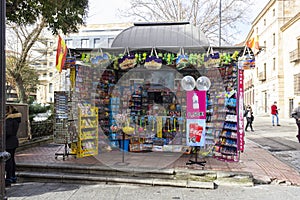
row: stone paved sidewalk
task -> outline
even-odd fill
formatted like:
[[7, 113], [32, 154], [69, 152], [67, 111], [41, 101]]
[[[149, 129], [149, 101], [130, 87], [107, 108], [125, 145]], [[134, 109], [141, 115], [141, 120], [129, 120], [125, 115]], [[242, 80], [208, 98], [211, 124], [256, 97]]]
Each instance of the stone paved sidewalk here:
[[[274, 180], [300, 186], [300, 174], [293, 168], [279, 160], [268, 152], [252, 142], [248, 140], [246, 144], [246, 151], [242, 153], [240, 162], [227, 162], [219, 161], [213, 158], [208, 157], [203, 159], [198, 158], [198, 161], [205, 160], [206, 162], [204, 169], [209, 170], [232, 172], [251, 172], [256, 180], [263, 183], [269, 183]], [[16, 158], [17, 164], [22, 163], [44, 163], [78, 165], [104, 165], [113, 167], [117, 163], [122, 163], [123, 157], [123, 152], [115, 151], [104, 153], [100, 153], [98, 156], [81, 158], [76, 158], [69, 156], [64, 162], [61, 157], [55, 160], [55, 152], [59, 150], [60, 146], [53, 144], [31, 148], [17, 153]], [[194, 155], [185, 155], [170, 153], [158, 153], [151, 152], [147, 153], [124, 153], [124, 162], [128, 165], [125, 167], [135, 167], [159, 169], [160, 168], [180, 168], [201, 170], [203, 168], [199, 165], [185, 165], [190, 160], [188, 159], [195, 160]]]

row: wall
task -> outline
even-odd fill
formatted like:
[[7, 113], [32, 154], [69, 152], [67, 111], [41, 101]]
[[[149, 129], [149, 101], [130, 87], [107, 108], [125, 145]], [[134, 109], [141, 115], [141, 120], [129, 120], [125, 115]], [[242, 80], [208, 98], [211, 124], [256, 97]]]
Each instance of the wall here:
[[[295, 62], [291, 62], [289, 53], [297, 49], [298, 48], [297, 43], [297, 39], [299, 39], [300, 37], [300, 29], [299, 31], [300, 23], [300, 13], [294, 17], [294, 18], [289, 21], [282, 27], [283, 41], [283, 45], [284, 49], [282, 57], [283, 57], [283, 64], [285, 68], [285, 85], [284, 89], [285, 91], [285, 95], [284, 97], [286, 101], [285, 102], [284, 109], [288, 111], [289, 110], [290, 110], [289, 104], [289, 100], [292, 99], [294, 103], [294, 107], [298, 105], [298, 102], [300, 102], [300, 96], [295, 95], [294, 90], [294, 75], [300, 73], [300, 61]], [[290, 113], [287, 113], [286, 117], [289, 117]]]

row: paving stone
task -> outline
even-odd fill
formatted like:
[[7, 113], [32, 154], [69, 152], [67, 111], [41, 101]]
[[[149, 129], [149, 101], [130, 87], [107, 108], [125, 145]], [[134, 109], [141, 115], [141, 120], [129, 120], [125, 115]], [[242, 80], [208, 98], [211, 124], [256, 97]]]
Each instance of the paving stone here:
[[[300, 185], [300, 178], [299, 173], [296, 168], [291, 167], [288, 163], [292, 157], [293, 163], [300, 163], [299, 156], [300, 154], [296, 151], [291, 154], [291, 157], [285, 156], [286, 159], [278, 159], [263, 147], [250, 140], [260, 138], [263, 134], [271, 137], [273, 134], [280, 134], [285, 137], [295, 140], [296, 138], [292, 137], [295, 133], [296, 129], [295, 125], [287, 120], [281, 122], [285, 131], [276, 130], [269, 126], [270, 118], [266, 118], [257, 116], [255, 122], [256, 132], [246, 135], [245, 151], [241, 153], [240, 162], [222, 162], [210, 157], [198, 158], [206, 162], [205, 166], [195, 165], [185, 165], [191, 159], [196, 159], [193, 155], [178, 154], [154, 152], [144, 153], [135, 153], [127, 152], [125, 153], [115, 150], [108, 152], [100, 152], [99, 155], [81, 158], [67, 157], [64, 161], [61, 157], [55, 158], [55, 153], [62, 149], [63, 145], [51, 144], [44, 144], [21, 150], [16, 153], [17, 171], [22, 170], [22, 165], [29, 165], [42, 164], [50, 167], [55, 165], [68, 166], [70, 170], [81, 169], [86, 168], [91, 173], [95, 172], [97, 167], [101, 167], [116, 170], [120, 175], [122, 170], [127, 170], [131, 171], [133, 175], [142, 171], [146, 171], [156, 173], [160, 171], [165, 170], [172, 174], [178, 170], [193, 170], [194, 172], [217, 171], [219, 174], [224, 173], [224, 177], [238, 174], [241, 172], [247, 172], [253, 175], [254, 182], [259, 183], [270, 183], [272, 179], [284, 182], [285, 184]], [[116, 163], [122, 163], [122, 156], [124, 156], [124, 162], [128, 165], [116, 165]], [[183, 178], [186, 175], [182, 174]]]

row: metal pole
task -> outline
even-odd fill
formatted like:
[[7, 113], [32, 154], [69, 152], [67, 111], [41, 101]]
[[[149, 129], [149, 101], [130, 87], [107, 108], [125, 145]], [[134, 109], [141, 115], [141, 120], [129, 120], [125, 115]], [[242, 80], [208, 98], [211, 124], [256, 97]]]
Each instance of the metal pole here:
[[219, 48], [221, 45], [221, 29], [222, 15], [222, 2], [223, 1], [219, 0]]
[[6, 99], [5, 84], [6, 80], [5, 75], [5, 43], [5, 24], [6, 12], [5, 5], [6, 7], [6, 2], [5, 0], [1, 0], [0, 9], [0, 25], [1, 29], [0, 36], [0, 199], [7, 199], [5, 193], [5, 161], [10, 157], [9, 153], [5, 152], [5, 105]]

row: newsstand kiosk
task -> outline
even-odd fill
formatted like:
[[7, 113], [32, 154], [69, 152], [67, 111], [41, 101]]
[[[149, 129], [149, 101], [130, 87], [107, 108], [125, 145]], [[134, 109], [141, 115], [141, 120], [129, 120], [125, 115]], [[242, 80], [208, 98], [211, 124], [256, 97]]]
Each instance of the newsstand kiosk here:
[[[67, 59], [65, 69], [68, 73], [70, 85], [68, 93], [68, 108], [76, 115], [63, 115], [74, 128], [70, 129], [68, 123], [63, 135], [55, 132], [54, 137], [59, 136], [68, 138], [66, 147], [71, 148], [70, 152], [78, 157], [82, 157], [95, 155], [104, 150], [119, 150], [130, 153], [147, 152], [174, 152], [186, 154], [198, 153], [203, 157], [209, 156], [224, 161], [235, 162], [239, 161], [239, 154], [244, 151], [243, 88], [244, 70], [255, 67], [255, 62], [252, 52], [246, 47], [214, 47], [210, 46], [194, 47], [183, 46], [173, 47], [156, 47], [132, 48], [128, 46], [97, 49], [70, 49], [71, 53]], [[196, 164], [205, 165], [203, 161], [197, 162], [197, 154], [194, 160], [190, 160], [189, 164]]]

